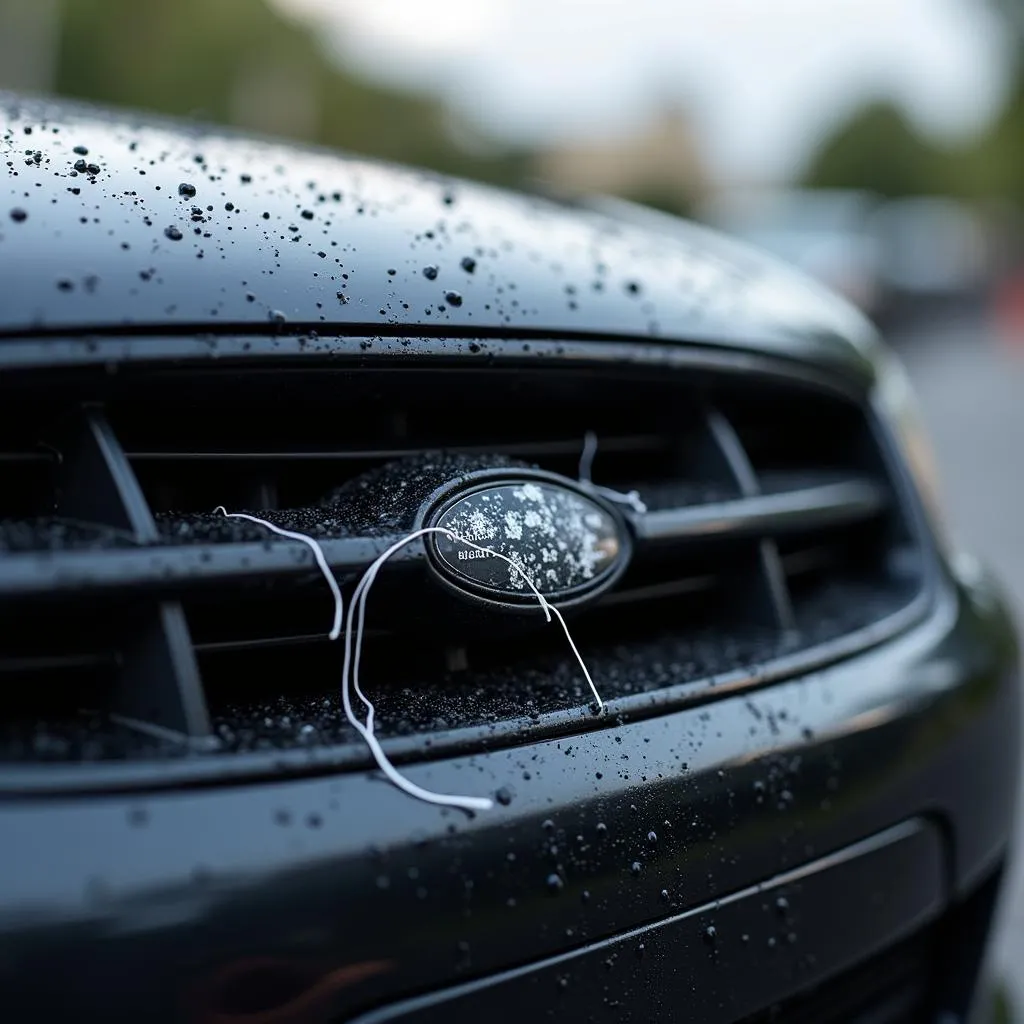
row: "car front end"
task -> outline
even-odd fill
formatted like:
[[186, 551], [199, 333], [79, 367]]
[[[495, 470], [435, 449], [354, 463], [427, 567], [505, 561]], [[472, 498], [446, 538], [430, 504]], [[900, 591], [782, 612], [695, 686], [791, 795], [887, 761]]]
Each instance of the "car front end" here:
[[[8, 193], [0, 213], [0, 616], [0, 673], [8, 700], [0, 714], [0, 967], [8, 1020], [260, 1022], [524, 1020], [876, 1021], [965, 1020], [978, 1008], [986, 945], [1009, 852], [1020, 762], [1020, 692], [1015, 631], [996, 584], [946, 537], [923, 438], [902, 373], [863, 319], [814, 285], [757, 254], [680, 222], [671, 231], [333, 154], [78, 107], [5, 97], [3, 131]], [[375, 725], [349, 684], [353, 650]]]

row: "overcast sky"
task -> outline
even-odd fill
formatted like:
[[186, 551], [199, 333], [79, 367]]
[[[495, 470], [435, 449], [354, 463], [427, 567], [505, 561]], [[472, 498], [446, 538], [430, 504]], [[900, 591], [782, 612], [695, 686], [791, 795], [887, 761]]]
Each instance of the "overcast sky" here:
[[688, 106], [712, 171], [734, 181], [780, 178], [799, 168], [820, 133], [862, 100], [881, 93], [901, 100], [922, 127], [942, 137], [975, 131], [995, 110], [1005, 87], [1006, 53], [1000, 28], [982, 0], [273, 0], [280, 7], [316, 21], [335, 50], [381, 78], [440, 89], [455, 106], [505, 139], [524, 141], [623, 134], [663, 98], [679, 98]]

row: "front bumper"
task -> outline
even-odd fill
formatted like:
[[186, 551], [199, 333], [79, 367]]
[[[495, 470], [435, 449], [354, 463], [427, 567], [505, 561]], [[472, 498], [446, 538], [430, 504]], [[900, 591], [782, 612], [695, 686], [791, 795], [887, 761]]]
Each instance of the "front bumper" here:
[[563, 1019], [693, 1019], [732, 1022], [817, 984], [926, 930], [939, 937], [932, 955], [944, 982], [930, 994], [956, 1012], [965, 1012], [991, 913], [986, 900], [969, 944], [943, 942], [942, 927], [993, 889], [1011, 837], [1020, 757], [1020, 691], [1015, 638], [1000, 598], [982, 577], [962, 573], [925, 621], [895, 641], [806, 677], [682, 711], [581, 735], [408, 768], [411, 779], [436, 791], [502, 793], [507, 802], [476, 818], [419, 804], [367, 773], [95, 798], [10, 799], [0, 806], [0, 972], [7, 1020], [188, 1021], [247, 1024], [351, 1019], [376, 1007], [367, 1020], [414, 1020], [517, 1019], [545, 1008]]

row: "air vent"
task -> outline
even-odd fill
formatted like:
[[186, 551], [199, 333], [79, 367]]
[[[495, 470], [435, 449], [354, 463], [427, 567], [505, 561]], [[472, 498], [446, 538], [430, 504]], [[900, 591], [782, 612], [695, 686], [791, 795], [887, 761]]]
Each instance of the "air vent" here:
[[[646, 512], [623, 508], [635, 541], [633, 561], [617, 586], [570, 620], [574, 636], [608, 705], [621, 715], [655, 713], [662, 708], [848, 654], [903, 627], [924, 598], [927, 560], [866, 409], [841, 393], [783, 376], [562, 360], [426, 363], [402, 362], [133, 370], [100, 378], [66, 375], [7, 381], [0, 428], [0, 670], [10, 698], [0, 713], [0, 762], [118, 762], [123, 768], [165, 756], [214, 764], [233, 754], [287, 756], [313, 748], [350, 761], [363, 755], [339, 713], [340, 649], [326, 639], [333, 603], [306, 547], [212, 512], [219, 504], [316, 535], [347, 593], [376, 553], [411, 526], [398, 515], [358, 514], [338, 496], [379, 486], [383, 468], [393, 482], [410, 466], [532, 466], [576, 480], [587, 432], [596, 435], [595, 483], [642, 496]], [[431, 600], [422, 546], [412, 545], [382, 572], [371, 602], [364, 660], [366, 684], [378, 701], [380, 730], [400, 758], [457, 745], [601, 725], [585, 718], [586, 686], [556, 630], [467, 615]]]

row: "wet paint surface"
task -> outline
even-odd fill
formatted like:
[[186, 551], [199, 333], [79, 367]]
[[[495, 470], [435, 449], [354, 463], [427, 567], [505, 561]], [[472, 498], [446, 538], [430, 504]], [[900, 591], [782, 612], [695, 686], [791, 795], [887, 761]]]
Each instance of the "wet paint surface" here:
[[677, 236], [651, 234], [605, 216], [428, 174], [136, 115], [114, 117], [94, 108], [57, 105], [2, 96], [0, 106], [0, 260], [6, 285], [0, 333], [136, 325], [252, 325], [255, 329], [420, 327], [437, 331], [546, 331], [688, 340], [701, 337], [744, 346], [755, 344], [860, 366], [875, 344], [873, 330], [851, 310], [790, 270], [683, 221]]

